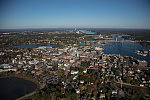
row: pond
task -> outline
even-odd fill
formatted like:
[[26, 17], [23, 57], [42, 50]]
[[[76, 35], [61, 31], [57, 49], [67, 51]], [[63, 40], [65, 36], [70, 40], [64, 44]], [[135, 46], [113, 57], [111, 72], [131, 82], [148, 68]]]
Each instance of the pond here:
[[37, 48], [42, 46], [47, 47], [51, 47], [55, 48], [59, 46], [56, 44], [48, 44], [46, 45], [22, 45], [12, 46], [9, 48]]
[[36, 91], [37, 86], [36, 84], [30, 81], [19, 78], [12, 77], [10, 78], [0, 78], [0, 100], [14, 100], [25, 95], [34, 91], [35, 89]]

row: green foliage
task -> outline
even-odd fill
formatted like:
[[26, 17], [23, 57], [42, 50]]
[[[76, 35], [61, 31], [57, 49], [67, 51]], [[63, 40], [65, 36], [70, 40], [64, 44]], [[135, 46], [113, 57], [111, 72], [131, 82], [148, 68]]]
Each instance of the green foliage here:
[[81, 64], [81, 66], [86, 67], [90, 66], [90, 62], [84, 61], [82, 61]]
[[131, 77], [127, 77], [126, 82], [127, 83], [129, 83], [130, 84], [132, 80], [132, 78]]

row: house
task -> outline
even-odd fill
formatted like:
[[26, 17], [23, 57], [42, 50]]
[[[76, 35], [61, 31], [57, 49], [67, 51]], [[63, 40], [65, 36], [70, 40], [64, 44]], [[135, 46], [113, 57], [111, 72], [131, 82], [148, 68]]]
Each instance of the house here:
[[84, 82], [84, 80], [81, 80], [80, 83], [83, 84]]
[[54, 67], [51, 65], [47, 65], [47, 69], [50, 69]]
[[100, 99], [105, 99], [105, 94], [104, 93], [100, 94], [100, 98], [99, 96]]
[[79, 94], [80, 93], [80, 89], [75, 89], [76, 93]]
[[140, 84], [141, 87], [144, 87], [144, 84]]
[[83, 73], [87, 73], [87, 69], [83, 71]]
[[71, 74], [75, 75], [73, 74], [78, 74], [79, 71], [73, 71], [72, 69]]
[[142, 61], [138, 60], [139, 64], [139, 66], [144, 67], [148, 66], [147, 65], [147, 62], [144, 60]]
[[0, 67], [1, 67], [5, 68], [3, 69], [10, 68], [14, 67], [8, 64], [1, 64]]
[[112, 92], [112, 96], [110, 97], [117, 97], [117, 90], [113, 90]]
[[43, 66], [43, 64], [38, 64], [36, 65], [35, 66], [36, 71], [37, 70]]
[[73, 79], [73, 80], [77, 79], [78, 75], [76, 75]]
[[42, 75], [42, 71], [37, 71], [36, 74], [38, 77], [41, 73]]

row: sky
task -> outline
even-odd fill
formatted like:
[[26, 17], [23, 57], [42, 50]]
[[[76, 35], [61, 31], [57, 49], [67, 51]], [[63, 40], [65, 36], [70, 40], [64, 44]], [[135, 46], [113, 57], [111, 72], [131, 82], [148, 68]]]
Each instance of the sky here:
[[0, 29], [29, 28], [82, 28], [131, 28], [146, 29], [150, 29], [150, 0], [0, 0]]

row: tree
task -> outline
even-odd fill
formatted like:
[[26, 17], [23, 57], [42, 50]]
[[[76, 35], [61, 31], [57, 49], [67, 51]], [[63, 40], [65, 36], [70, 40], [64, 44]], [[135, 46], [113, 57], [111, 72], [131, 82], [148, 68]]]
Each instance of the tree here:
[[131, 77], [127, 77], [126, 82], [127, 83], [131, 84], [129, 83], [132, 81]]

